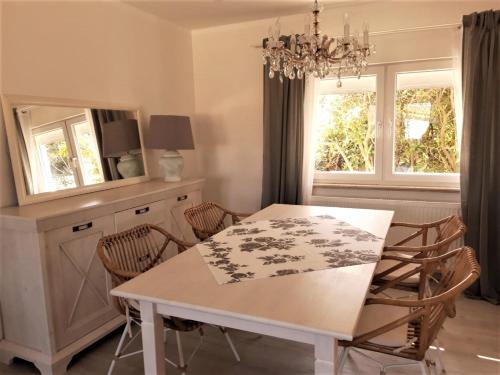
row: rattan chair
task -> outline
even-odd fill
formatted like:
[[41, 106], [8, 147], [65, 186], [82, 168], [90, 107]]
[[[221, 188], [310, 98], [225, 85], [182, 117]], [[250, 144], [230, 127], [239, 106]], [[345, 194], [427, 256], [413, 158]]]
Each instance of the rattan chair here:
[[[419, 292], [421, 297], [425, 291], [425, 286], [428, 280], [421, 278], [422, 269], [419, 265], [411, 262], [404, 262], [405, 258], [410, 259], [414, 258], [419, 259], [435, 257], [446, 253], [454, 242], [462, 238], [465, 232], [466, 228], [461, 219], [457, 215], [453, 215], [431, 223], [420, 224], [402, 223], [392, 223], [391, 228], [399, 227], [418, 229], [414, 233], [393, 245], [385, 247], [382, 258], [377, 267], [373, 282], [377, 287], [372, 289], [372, 293], [376, 294], [391, 288], [406, 290], [412, 292]], [[421, 245], [407, 245], [410, 241], [420, 239]], [[429, 237], [431, 232], [435, 232], [435, 238], [433, 242], [429, 244]], [[427, 275], [432, 278], [432, 273]]]
[[191, 226], [196, 237], [201, 241], [218, 233], [223, 230], [229, 225], [233, 225], [239, 222], [244, 218], [250, 216], [250, 214], [244, 214], [231, 211], [211, 202], [204, 202], [199, 205], [188, 209], [184, 213], [185, 217], [187, 221]]
[[[178, 254], [195, 245], [176, 238], [160, 227], [149, 224], [143, 224], [122, 232], [104, 237], [98, 242], [97, 253], [104, 266], [111, 276], [113, 288], [135, 277], [161, 263], [165, 258], [165, 251], [171, 246], [176, 246]], [[203, 342], [203, 323], [196, 321], [167, 316], [163, 316], [165, 331], [171, 330], [175, 331], [179, 358], [177, 364], [165, 357], [167, 362], [176, 367], [184, 374], [189, 363]], [[142, 350], [124, 354], [126, 350], [140, 333], [141, 321], [138, 301], [123, 298], [113, 297], [113, 301], [118, 310], [126, 317], [126, 324], [118, 344], [115, 354], [108, 371], [108, 375], [112, 373], [116, 363], [119, 360], [142, 352]], [[188, 332], [199, 330], [200, 341], [187, 360], [185, 360], [181, 342], [180, 332]], [[237, 361], [241, 360], [225, 328], [217, 327], [224, 335]], [[133, 325], [139, 328], [133, 335]], [[128, 333], [129, 337], [128, 343], [124, 345]]]
[[397, 299], [391, 298], [368, 298], [360, 319], [355, 337], [352, 341], [341, 341], [340, 344], [345, 347], [340, 360], [339, 367], [341, 372], [350, 349], [363, 349], [413, 360], [412, 362], [404, 364], [385, 365], [360, 351], [355, 351], [373, 360], [379, 364], [381, 374], [385, 374], [385, 370], [392, 367], [415, 365], [419, 364], [423, 375], [429, 375], [429, 360], [426, 355], [429, 347], [435, 339], [446, 318], [455, 316], [455, 300], [458, 295], [478, 278], [480, 271], [473, 249], [467, 247], [463, 247], [433, 258], [415, 259], [408, 260], [422, 266], [428, 273], [438, 268], [441, 273], [441, 279], [435, 284], [431, 295], [422, 299], [414, 298]]

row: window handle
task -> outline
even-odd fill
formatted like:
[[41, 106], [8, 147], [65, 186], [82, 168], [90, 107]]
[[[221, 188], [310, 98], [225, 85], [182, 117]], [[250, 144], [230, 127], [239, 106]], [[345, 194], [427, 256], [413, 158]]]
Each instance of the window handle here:
[[78, 158], [76, 157], [72, 157], [74, 158], [71, 158], [72, 167], [75, 169], [78, 168]]
[[388, 120], [387, 133], [388, 137], [392, 137], [393, 129], [393, 122], [392, 120]]

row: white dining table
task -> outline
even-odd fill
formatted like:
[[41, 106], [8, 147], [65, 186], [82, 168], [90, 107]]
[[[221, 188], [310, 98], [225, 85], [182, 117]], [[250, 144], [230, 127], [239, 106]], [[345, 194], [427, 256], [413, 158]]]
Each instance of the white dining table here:
[[[111, 295], [139, 300], [141, 313], [144, 365], [146, 374], [165, 374], [165, 360], [162, 315], [173, 316], [314, 345], [315, 358], [314, 369], [316, 375], [337, 374], [338, 340], [352, 340], [377, 263], [372, 263], [313, 271], [277, 277], [264, 278], [219, 285], [195, 246], [112, 290]], [[393, 217], [393, 211], [314, 206], [282, 205], [274, 204], [245, 219], [249, 221], [329, 215], [385, 239]], [[379, 242], [375, 251], [380, 255], [383, 250], [383, 244]]]

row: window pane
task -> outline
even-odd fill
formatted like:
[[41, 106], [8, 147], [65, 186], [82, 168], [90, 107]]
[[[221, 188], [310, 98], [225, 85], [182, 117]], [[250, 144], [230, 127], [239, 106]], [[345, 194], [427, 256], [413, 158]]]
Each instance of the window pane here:
[[73, 124], [73, 128], [78, 157], [84, 182], [85, 185], [89, 185], [104, 182], [99, 153], [94, 133], [91, 128], [89, 122], [84, 122]]
[[65, 139], [63, 130], [59, 128], [35, 136], [35, 141], [41, 166], [41, 170], [45, 187], [44, 191], [54, 191], [66, 188], [76, 187], [75, 179], [71, 165], [67, 143]]
[[396, 106], [396, 116], [394, 150], [394, 172], [399, 173], [459, 173], [459, 159], [457, 143], [457, 133], [454, 108], [453, 87], [453, 71], [449, 70], [405, 73], [397, 74]]
[[342, 88], [336, 88], [337, 80], [324, 80], [320, 82], [320, 96], [316, 127], [316, 147], [315, 166], [317, 171], [374, 173], [376, 114], [376, 76], [364, 76], [359, 79], [355, 77], [342, 79]]

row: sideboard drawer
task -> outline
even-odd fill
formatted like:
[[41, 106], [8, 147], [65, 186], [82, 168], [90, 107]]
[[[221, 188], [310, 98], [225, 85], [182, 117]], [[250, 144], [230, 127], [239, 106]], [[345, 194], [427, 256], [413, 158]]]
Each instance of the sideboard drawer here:
[[153, 224], [165, 228], [165, 220], [166, 216], [165, 209], [165, 201], [163, 200], [121, 211], [116, 213], [115, 216], [115, 221], [116, 231], [120, 232], [141, 224]]

